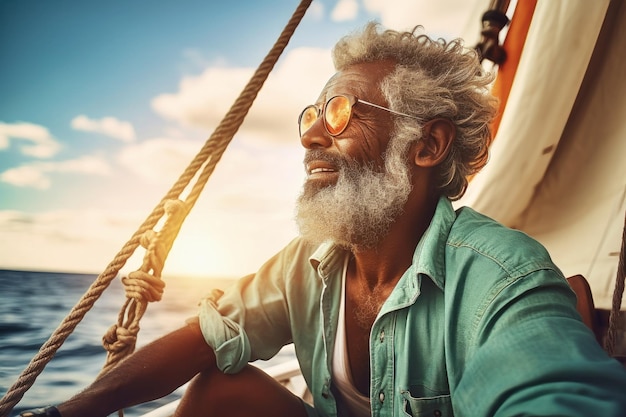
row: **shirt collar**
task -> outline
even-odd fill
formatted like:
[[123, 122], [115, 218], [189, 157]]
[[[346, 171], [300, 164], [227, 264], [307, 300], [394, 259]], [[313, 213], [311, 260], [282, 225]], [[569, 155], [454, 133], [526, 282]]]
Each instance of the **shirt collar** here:
[[413, 258], [413, 262], [410, 268], [415, 276], [419, 274], [427, 275], [440, 289], [444, 290], [445, 280], [445, 252], [446, 244], [451, 229], [456, 219], [456, 214], [449, 199], [445, 197], [440, 197], [433, 217], [429, 226], [420, 240], [414, 252]]
[[313, 269], [315, 269], [322, 280], [326, 282], [331, 272], [337, 268], [342, 266], [342, 262], [347, 252], [346, 250], [339, 247], [331, 242], [326, 242], [318, 246], [314, 253], [310, 256], [309, 261]]

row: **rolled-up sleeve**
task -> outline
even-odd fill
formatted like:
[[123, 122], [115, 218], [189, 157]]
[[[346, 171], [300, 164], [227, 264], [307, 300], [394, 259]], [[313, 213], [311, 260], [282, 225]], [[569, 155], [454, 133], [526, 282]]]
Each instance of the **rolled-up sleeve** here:
[[218, 368], [226, 373], [235, 373], [241, 370], [250, 360], [250, 344], [245, 333], [239, 324], [232, 320], [223, 316], [218, 312], [214, 301], [209, 298], [205, 298], [200, 301], [199, 321], [202, 333], [205, 339], [215, 352], [217, 361]]
[[227, 373], [236, 373], [251, 361], [271, 358], [285, 345], [291, 342], [291, 336], [288, 297], [285, 288], [285, 278], [292, 274], [288, 266], [294, 262], [294, 251], [298, 244], [294, 241], [265, 263], [256, 274], [251, 274], [240, 279], [224, 293], [216, 295], [216, 292], [201, 300], [199, 315], [200, 326], [205, 339], [215, 352], [219, 369]]

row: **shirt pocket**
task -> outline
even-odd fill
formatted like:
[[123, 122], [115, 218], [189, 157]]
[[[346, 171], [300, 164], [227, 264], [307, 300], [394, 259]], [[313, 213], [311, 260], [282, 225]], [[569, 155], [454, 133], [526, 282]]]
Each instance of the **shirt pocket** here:
[[431, 397], [422, 397], [420, 398], [412, 397], [409, 391], [401, 391], [404, 401], [403, 407], [404, 415], [414, 417], [453, 417], [453, 413], [450, 395], [443, 395]]

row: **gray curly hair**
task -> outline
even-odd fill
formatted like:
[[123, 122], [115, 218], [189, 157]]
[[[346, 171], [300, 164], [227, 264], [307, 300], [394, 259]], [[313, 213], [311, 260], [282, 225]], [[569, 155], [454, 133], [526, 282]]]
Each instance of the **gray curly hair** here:
[[491, 141], [490, 124], [497, 110], [497, 100], [489, 94], [489, 86], [494, 77], [481, 67], [476, 51], [465, 49], [461, 40], [446, 41], [441, 39], [435, 41], [426, 35], [417, 33], [422, 28], [418, 26], [412, 32], [382, 31], [379, 24], [370, 22], [362, 30], [342, 38], [335, 46], [332, 53], [334, 64], [337, 71], [358, 63], [392, 59], [396, 64], [396, 69], [382, 82], [381, 89], [391, 109], [416, 116], [419, 120], [400, 117], [396, 118], [392, 145], [408, 149], [411, 143], [420, 139], [424, 123], [436, 118], [446, 118], [456, 126], [456, 138], [447, 157], [438, 167], [439, 187], [443, 195], [453, 200], [459, 199], [465, 192], [469, 177], [477, 172], [486, 164], [488, 157], [488, 147]]

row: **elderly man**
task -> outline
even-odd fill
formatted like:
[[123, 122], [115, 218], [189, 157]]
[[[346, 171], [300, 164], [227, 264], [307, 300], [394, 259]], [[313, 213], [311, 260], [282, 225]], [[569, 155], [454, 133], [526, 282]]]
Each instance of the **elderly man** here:
[[[301, 234], [255, 273], [242, 279], [225, 294], [216, 293], [202, 301], [200, 314], [183, 328], [143, 348], [71, 400], [46, 411], [48, 415], [79, 416], [104, 416], [115, 410], [162, 396], [193, 378], [177, 412], [177, 416], [250, 415], [287, 416], [517, 416], [521, 415], [626, 416], [626, 371], [602, 351], [575, 311], [575, 295], [542, 246], [522, 233], [510, 230], [466, 207], [454, 212], [451, 203], [465, 192], [468, 177], [486, 164], [490, 122], [496, 110], [495, 100], [486, 92], [492, 77], [483, 71], [474, 53], [453, 42], [433, 41], [424, 35], [383, 31], [372, 23], [361, 32], [340, 40], [333, 53], [337, 73], [327, 82], [315, 104], [305, 108], [299, 118], [300, 140], [306, 149], [305, 166], [307, 177], [297, 208], [297, 221]], [[271, 357], [292, 341], [314, 403], [306, 404], [247, 362]]]

